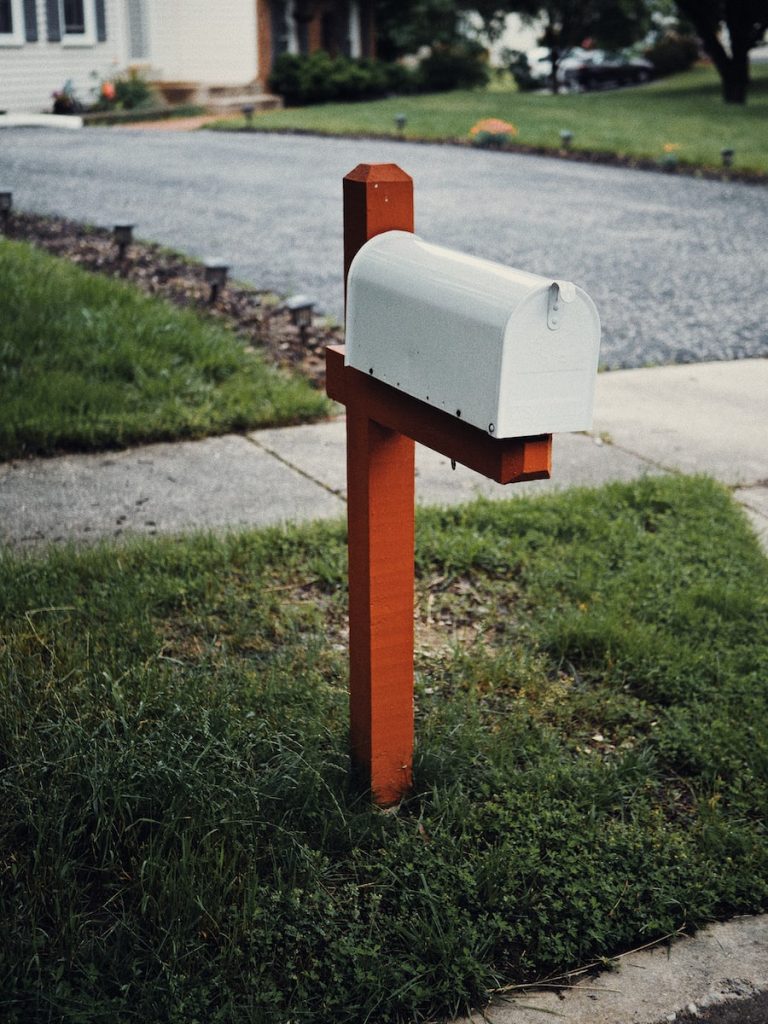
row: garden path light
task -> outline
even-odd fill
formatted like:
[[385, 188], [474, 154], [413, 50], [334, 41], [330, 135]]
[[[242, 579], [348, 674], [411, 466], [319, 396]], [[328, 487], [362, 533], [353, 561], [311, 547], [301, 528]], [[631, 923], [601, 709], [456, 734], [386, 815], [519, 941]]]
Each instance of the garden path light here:
[[118, 247], [118, 259], [122, 261], [125, 257], [128, 246], [132, 243], [134, 224], [116, 224], [113, 229], [113, 233], [114, 239]]
[[283, 308], [290, 313], [291, 321], [294, 326], [298, 327], [302, 341], [306, 341], [308, 331], [312, 324], [314, 305], [315, 307], [315, 300], [300, 293], [289, 298], [284, 302]]
[[12, 199], [13, 193], [9, 190], [0, 190], [0, 222], [2, 225], [2, 232], [7, 235], [12, 205]]
[[205, 281], [210, 287], [210, 292], [208, 302], [212, 305], [216, 302], [220, 291], [226, 284], [229, 267], [227, 263], [223, 260], [218, 258], [210, 258], [204, 261], [205, 273]]

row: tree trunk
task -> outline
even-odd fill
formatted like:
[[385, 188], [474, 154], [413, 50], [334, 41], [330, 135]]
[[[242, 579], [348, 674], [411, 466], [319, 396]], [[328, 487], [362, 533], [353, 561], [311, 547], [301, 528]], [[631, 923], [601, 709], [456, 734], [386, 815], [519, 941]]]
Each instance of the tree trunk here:
[[731, 56], [724, 48], [718, 36], [719, 20], [713, 16], [713, 11], [697, 0], [677, 0], [677, 6], [681, 12], [693, 25], [702, 43], [704, 49], [713, 62], [721, 79], [722, 96], [725, 103], [746, 104], [749, 81], [749, 33], [746, 29], [743, 18], [730, 17], [727, 22], [731, 41]]
[[745, 104], [747, 100], [747, 93], [750, 79], [749, 56], [750, 47], [753, 43], [750, 30], [752, 26], [743, 17], [739, 18], [735, 17], [735, 11], [731, 11], [731, 16], [726, 20], [729, 33], [731, 54], [730, 65], [727, 76], [723, 76], [723, 98], [726, 103], [734, 103]]
[[559, 60], [559, 52], [557, 48], [553, 46], [550, 51], [551, 67], [551, 90], [552, 94], [558, 94], [559, 92], [558, 72]]
[[746, 104], [747, 100], [748, 80], [747, 74], [731, 59], [727, 68], [721, 71], [722, 88], [722, 96], [725, 103], [734, 104]]

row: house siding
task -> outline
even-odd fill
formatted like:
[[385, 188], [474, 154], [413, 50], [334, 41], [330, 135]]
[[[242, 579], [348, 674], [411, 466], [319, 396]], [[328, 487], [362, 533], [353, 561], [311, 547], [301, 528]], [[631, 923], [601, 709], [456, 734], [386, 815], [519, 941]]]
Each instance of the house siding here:
[[[90, 45], [73, 45], [67, 40], [56, 40], [57, 26], [49, 21], [47, 12], [59, 9], [51, 0], [17, 0], [19, 10], [25, 11], [25, 26], [36, 27], [37, 41], [30, 40], [30, 31], [24, 31], [25, 41], [13, 46], [0, 46], [0, 109], [15, 113], [51, 111], [53, 92], [71, 80], [79, 100], [90, 103], [99, 80], [111, 77], [135, 63], [153, 80], [236, 87], [257, 80], [265, 87], [275, 56], [286, 49], [314, 52], [325, 44], [334, 52], [373, 53], [370, 0], [356, 0], [357, 16], [351, 16], [349, 5], [338, 0], [320, 0], [313, 20], [302, 25], [301, 41], [295, 25], [281, 17], [282, 5], [270, 0], [168, 0], [88, 0], [92, 33]], [[335, 39], [323, 39], [323, 14], [334, 15]], [[349, 29], [361, 37], [350, 44]]]
[[257, 73], [257, 22], [253, 0], [218, 0], [214, 5], [207, 0], [165, 0], [162, 4], [151, 2], [146, 5], [148, 16], [148, 54], [152, 78], [165, 81], [186, 81], [220, 85], [239, 85], [255, 80]]
[[[20, 46], [0, 46], [0, 109], [13, 113], [50, 112], [52, 105], [52, 91], [60, 90], [68, 79], [72, 81], [76, 94], [82, 101], [90, 101], [92, 88], [98, 83], [90, 74], [95, 71], [99, 79], [110, 77], [125, 65], [125, 28], [121, 0], [104, 0], [104, 17], [107, 39], [103, 42], [95, 42], [91, 45], [72, 45], [67, 42], [49, 41], [47, 6], [46, 0], [36, 0], [37, 41], [26, 41]], [[94, 40], [97, 34], [96, 7], [92, 0], [89, 9]]]

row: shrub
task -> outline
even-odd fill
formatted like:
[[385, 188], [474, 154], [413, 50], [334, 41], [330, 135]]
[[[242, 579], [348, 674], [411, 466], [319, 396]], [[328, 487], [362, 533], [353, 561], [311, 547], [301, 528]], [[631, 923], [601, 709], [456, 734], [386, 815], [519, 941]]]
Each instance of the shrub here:
[[402, 65], [369, 59], [353, 59], [341, 56], [333, 58], [324, 50], [308, 55], [283, 54], [276, 61], [269, 79], [269, 88], [281, 96], [288, 106], [312, 105], [336, 100], [347, 101], [369, 99], [387, 95], [446, 91], [457, 88], [471, 88], [488, 84], [488, 68], [484, 49], [477, 43], [464, 43], [456, 46], [435, 48], [421, 63], [415, 72]]
[[131, 68], [125, 73], [114, 80], [116, 106], [120, 108], [130, 110], [149, 103], [154, 97], [152, 87], [135, 68]]
[[657, 75], [663, 76], [686, 70], [694, 64], [699, 55], [699, 44], [695, 37], [670, 32], [660, 38], [650, 47], [645, 52], [645, 56], [654, 66]]
[[276, 61], [269, 79], [269, 85], [272, 90], [282, 96], [287, 105], [307, 105], [337, 100], [361, 100], [385, 95], [391, 92], [413, 92], [415, 86], [413, 74], [400, 65], [392, 65], [369, 59], [356, 60], [341, 56], [334, 58], [324, 51], [318, 51], [310, 55], [283, 54]]
[[496, 118], [485, 118], [476, 123], [470, 130], [470, 136], [473, 145], [482, 148], [501, 148], [510, 144], [511, 139], [519, 133], [515, 125]]
[[506, 49], [502, 55], [519, 90], [524, 92], [534, 90], [540, 87], [540, 83], [533, 77], [528, 59], [524, 52], [517, 50], [512, 50]]
[[420, 64], [418, 73], [420, 90], [427, 92], [438, 92], [461, 88], [472, 88], [486, 85], [489, 77], [486, 52], [480, 44], [472, 42], [464, 42], [451, 46], [434, 47], [431, 53]]
[[131, 110], [152, 105], [155, 95], [152, 87], [136, 68], [131, 68], [112, 79], [100, 80], [97, 72], [92, 72], [90, 77], [98, 83], [90, 90], [95, 99], [88, 109], [98, 111]]
[[411, 94], [418, 91], [418, 78], [416, 73], [404, 65], [398, 62], [381, 63], [387, 78], [387, 93], [398, 95]]

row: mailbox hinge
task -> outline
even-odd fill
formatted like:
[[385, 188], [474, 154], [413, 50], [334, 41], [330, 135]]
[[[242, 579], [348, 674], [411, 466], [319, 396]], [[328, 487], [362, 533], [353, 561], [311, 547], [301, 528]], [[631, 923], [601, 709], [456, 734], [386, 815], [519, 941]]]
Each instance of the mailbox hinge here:
[[549, 329], [555, 331], [559, 329], [564, 303], [571, 303], [575, 298], [575, 287], [573, 283], [564, 281], [553, 281], [549, 289], [548, 294], [547, 324]]

